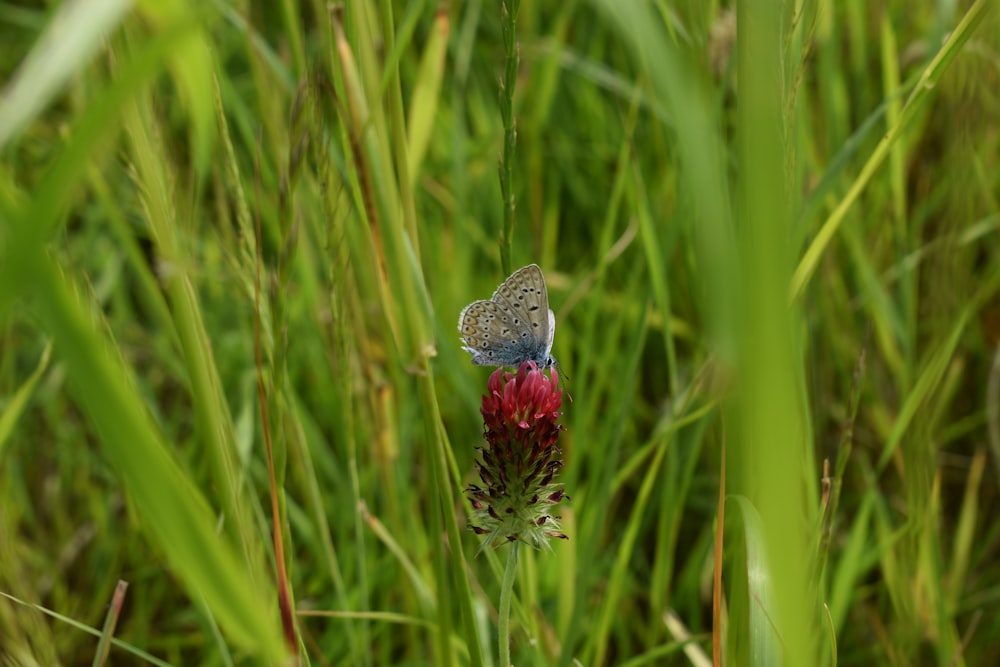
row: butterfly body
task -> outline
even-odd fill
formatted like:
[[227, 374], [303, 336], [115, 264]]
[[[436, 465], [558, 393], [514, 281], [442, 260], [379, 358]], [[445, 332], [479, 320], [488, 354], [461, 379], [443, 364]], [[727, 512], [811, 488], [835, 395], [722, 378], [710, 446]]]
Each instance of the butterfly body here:
[[551, 353], [555, 327], [554, 313], [549, 309], [547, 290], [542, 272], [537, 265], [531, 264], [516, 271], [499, 286], [490, 300], [475, 301], [464, 308], [460, 314], [458, 328], [463, 337], [464, 349], [472, 354], [472, 364], [484, 366], [507, 366], [516, 367], [527, 361], [533, 361], [543, 369], [557, 364]]

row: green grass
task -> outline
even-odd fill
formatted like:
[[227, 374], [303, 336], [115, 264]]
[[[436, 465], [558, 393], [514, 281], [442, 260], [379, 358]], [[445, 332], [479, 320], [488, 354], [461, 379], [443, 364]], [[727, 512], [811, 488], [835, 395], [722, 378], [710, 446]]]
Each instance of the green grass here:
[[[1000, 472], [1000, 21], [988, 3], [753, 3], [736, 11], [708, 3], [593, 2], [519, 3], [513, 45], [498, 3], [349, 2], [332, 14], [326, 3], [103, 2], [84, 12], [1, 3], [0, 192], [0, 660], [5, 664], [286, 664], [291, 635], [299, 663], [318, 665], [497, 665], [500, 595], [509, 546], [482, 551], [466, 520], [488, 370], [470, 365], [454, 325], [464, 304], [489, 296], [510, 270], [536, 261], [544, 270], [558, 324], [553, 351], [569, 378], [564, 409], [562, 529], [571, 537], [539, 552], [521, 545], [510, 605], [511, 662], [516, 665], [705, 665], [717, 649], [734, 665], [986, 665], [1000, 662], [1000, 530], [992, 519]], [[720, 606], [713, 611], [713, 581], [721, 566]]]

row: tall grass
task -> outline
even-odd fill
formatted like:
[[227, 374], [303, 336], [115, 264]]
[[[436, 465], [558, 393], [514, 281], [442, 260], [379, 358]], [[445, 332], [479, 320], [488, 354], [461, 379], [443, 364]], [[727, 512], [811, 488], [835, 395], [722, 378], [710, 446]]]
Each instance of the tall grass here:
[[465, 523], [487, 371], [470, 364], [454, 326], [463, 305], [489, 295], [510, 270], [536, 261], [544, 270], [557, 322], [554, 351], [566, 373], [562, 529], [570, 536], [544, 552], [521, 547], [511, 607], [511, 663], [518, 665], [710, 664], [713, 654], [737, 665], [983, 665], [998, 662], [999, 531], [986, 509], [996, 500], [1000, 465], [998, 17], [985, 0], [962, 4], [774, 3], [520, 3], [513, 34], [498, 3], [165, 3], [104, 1], [47, 8], [0, 5], [4, 91], [0, 112], [0, 654], [7, 664], [139, 664], [496, 665], [498, 608], [508, 546], [483, 550]]

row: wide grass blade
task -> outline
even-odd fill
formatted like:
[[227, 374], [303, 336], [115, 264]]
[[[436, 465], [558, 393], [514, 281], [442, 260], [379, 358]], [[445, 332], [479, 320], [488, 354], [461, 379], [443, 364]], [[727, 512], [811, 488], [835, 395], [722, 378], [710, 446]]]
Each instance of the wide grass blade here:
[[53, 14], [45, 31], [14, 75], [5, 85], [0, 100], [0, 151], [33, 118], [38, 115], [66, 83], [73, 76], [95, 56], [104, 39], [123, 18], [131, 6], [130, 0], [96, 0], [87, 2], [63, 2]]
[[236, 643], [267, 659], [278, 660], [285, 654], [271, 611], [272, 607], [260, 594], [257, 586], [248, 585], [252, 575], [241, 563], [234, 550], [215, 530], [215, 518], [205, 499], [181, 466], [176, 462], [139, 399], [125, 370], [58, 269], [37, 250], [29, 247], [21, 251], [34, 258], [32, 270], [21, 275], [35, 286], [37, 306], [46, 328], [52, 332], [54, 348], [67, 369], [77, 400], [102, 437], [103, 453], [118, 472], [135, 505], [137, 515], [167, 559], [174, 574], [189, 587], [192, 596], [201, 598]]

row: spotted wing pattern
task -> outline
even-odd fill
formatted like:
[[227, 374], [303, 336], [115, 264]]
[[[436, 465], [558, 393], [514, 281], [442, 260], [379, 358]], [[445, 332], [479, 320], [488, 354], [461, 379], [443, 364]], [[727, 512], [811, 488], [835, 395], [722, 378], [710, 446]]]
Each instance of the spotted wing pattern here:
[[533, 336], [542, 341], [548, 341], [550, 333], [547, 289], [542, 272], [536, 264], [531, 264], [516, 271], [498, 287], [491, 299], [495, 302], [505, 305], [521, 318], [527, 321]]
[[548, 308], [548, 298], [543, 276], [537, 265], [530, 265], [515, 272], [497, 289], [490, 301], [475, 301], [464, 309], [459, 318], [459, 330], [463, 337], [464, 349], [473, 355], [472, 362], [477, 365], [515, 367], [526, 361], [534, 361], [542, 367], [549, 367], [554, 361], [550, 356], [554, 327], [554, 315]]

